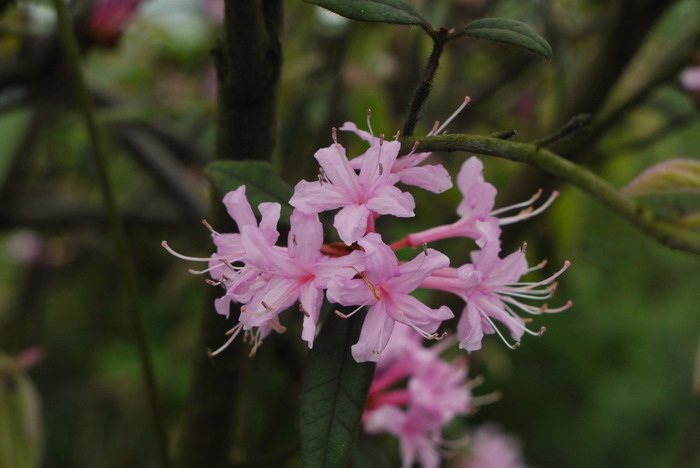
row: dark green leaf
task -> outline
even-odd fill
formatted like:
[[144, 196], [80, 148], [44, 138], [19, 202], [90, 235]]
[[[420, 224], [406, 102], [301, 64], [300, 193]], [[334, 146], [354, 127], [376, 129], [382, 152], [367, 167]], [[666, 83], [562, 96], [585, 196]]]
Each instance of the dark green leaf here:
[[292, 210], [288, 202], [293, 193], [293, 189], [277, 176], [269, 163], [260, 161], [216, 161], [207, 165], [204, 172], [217, 190], [223, 194], [236, 189], [242, 185], [246, 185], [246, 194], [250, 204], [254, 207], [263, 202], [276, 202], [282, 205], [281, 220], [287, 223]]
[[472, 37], [484, 39], [511, 45], [518, 46], [549, 59], [552, 57], [552, 49], [548, 42], [540, 36], [528, 25], [522, 22], [510, 19], [498, 18], [486, 18], [474, 21], [466, 26], [461, 32], [465, 35]]
[[413, 6], [409, 3], [403, 0], [305, 0], [306, 2], [320, 6], [347, 18], [359, 21], [387, 23], [410, 25], [427, 25], [427, 23]]
[[330, 313], [308, 356], [302, 385], [301, 404], [301, 427], [302, 457], [305, 468], [341, 468], [347, 465], [361, 421], [362, 415], [375, 367], [374, 363], [356, 363], [351, 355], [351, 346], [358, 340], [363, 318], [356, 315], [347, 320]]

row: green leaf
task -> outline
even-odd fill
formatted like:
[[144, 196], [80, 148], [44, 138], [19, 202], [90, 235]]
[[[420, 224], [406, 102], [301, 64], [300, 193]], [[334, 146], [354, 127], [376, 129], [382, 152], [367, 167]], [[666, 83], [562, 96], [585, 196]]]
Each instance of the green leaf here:
[[674, 159], [654, 165], [645, 170], [627, 186], [623, 188], [623, 192], [634, 196], [641, 195], [667, 193], [700, 193], [700, 161], [691, 159]]
[[387, 23], [409, 25], [428, 25], [427, 22], [411, 4], [403, 0], [303, 0], [309, 3], [317, 5], [347, 18], [359, 21]]
[[462, 29], [461, 33], [468, 36], [493, 41], [524, 48], [547, 59], [551, 59], [552, 55], [552, 49], [548, 42], [540, 36], [528, 25], [522, 22], [510, 19], [500, 18], [485, 18], [479, 20], [473, 21]]
[[33, 384], [23, 371], [15, 370], [4, 375], [6, 370], [5, 365], [10, 361], [4, 356], [0, 356], [0, 401], [0, 467], [34, 468], [40, 466], [43, 450], [43, 431], [39, 396]]
[[302, 385], [301, 404], [301, 446], [302, 458], [305, 468], [341, 468], [347, 466], [358, 430], [375, 367], [374, 363], [358, 363], [353, 359], [350, 348], [358, 339], [362, 323], [362, 317], [354, 316], [348, 319], [343, 319], [330, 313], [308, 356]]
[[292, 210], [288, 202], [293, 193], [293, 189], [282, 180], [274, 171], [269, 163], [260, 161], [216, 161], [207, 165], [204, 172], [217, 190], [224, 194], [236, 189], [242, 185], [246, 185], [246, 194], [251, 206], [255, 207], [259, 204], [265, 202], [276, 202], [281, 204], [281, 221], [288, 222]]

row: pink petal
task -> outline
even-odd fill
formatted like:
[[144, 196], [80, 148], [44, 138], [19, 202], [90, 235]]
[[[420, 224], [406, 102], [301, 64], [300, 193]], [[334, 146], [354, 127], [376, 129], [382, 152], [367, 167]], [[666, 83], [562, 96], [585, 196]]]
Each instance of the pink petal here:
[[290, 256], [295, 259], [300, 265], [310, 269], [317, 259], [323, 255], [320, 252], [323, 242], [323, 227], [316, 214], [306, 214], [298, 210], [294, 210], [290, 219], [291, 228], [288, 240], [288, 247]]
[[281, 312], [287, 309], [297, 301], [299, 296], [298, 283], [297, 281], [279, 277], [273, 277], [266, 286], [260, 289], [246, 306], [245, 312], [241, 312], [240, 321], [246, 329], [262, 326], [268, 321], [274, 318]]
[[320, 310], [323, 300], [323, 290], [315, 288], [311, 281], [299, 289], [301, 305], [308, 315], [305, 315], [303, 322], [302, 339], [308, 343], [309, 348], [313, 347], [317, 323], [319, 318]]
[[397, 257], [391, 249], [382, 240], [381, 236], [377, 233], [369, 233], [363, 239], [359, 241], [359, 245], [364, 249], [364, 260], [366, 275], [377, 286], [394, 277], [400, 275]]
[[354, 170], [350, 166], [346, 155], [345, 148], [338, 144], [334, 144], [328, 147], [318, 150], [314, 155], [321, 166], [330, 182], [338, 188], [343, 190], [351, 197], [359, 197], [360, 191], [358, 177]]
[[415, 203], [413, 197], [408, 192], [403, 192], [395, 186], [386, 185], [379, 188], [367, 202], [366, 205], [371, 211], [383, 215], [391, 215], [399, 217], [413, 217], [414, 213]]
[[458, 207], [457, 212], [460, 216], [473, 218], [486, 216], [492, 211], [495, 202], [496, 190], [491, 184], [485, 182], [482, 174], [483, 170], [483, 164], [477, 157], [471, 157], [463, 164], [457, 177], [457, 184], [463, 195], [463, 199]]
[[459, 347], [468, 351], [475, 351], [481, 349], [481, 344], [483, 337], [482, 320], [480, 312], [472, 301], [468, 301], [466, 306], [463, 310], [458, 323], [457, 330], [458, 337], [460, 341]]
[[450, 176], [446, 169], [441, 165], [426, 165], [424, 166], [408, 168], [400, 172], [400, 182], [407, 185], [416, 186], [435, 193], [441, 193], [452, 187], [452, 181]]
[[289, 202], [292, 206], [306, 213], [312, 214], [341, 207], [347, 204], [346, 197], [329, 183], [320, 183], [319, 181], [311, 182], [302, 180], [295, 186], [294, 193]]
[[684, 69], [681, 75], [681, 82], [684, 88], [690, 91], [700, 91], [700, 65], [695, 67], [689, 67]]
[[268, 202], [259, 204], [258, 209], [261, 214], [261, 220], [259, 227], [265, 238], [269, 243], [274, 244], [276, 243], [279, 236], [277, 229], [277, 226], [280, 216], [281, 207], [279, 203], [273, 203]]
[[300, 268], [291, 261], [286, 251], [277, 249], [265, 239], [264, 235], [258, 227], [244, 226], [241, 237], [242, 241], [242, 245], [246, 252], [245, 257], [246, 263], [259, 269], [265, 271], [283, 272], [288, 276], [297, 275]]
[[340, 238], [346, 245], [350, 245], [363, 237], [367, 230], [367, 222], [370, 212], [368, 208], [363, 205], [348, 205], [341, 209], [336, 215], [334, 219], [334, 226], [338, 232]]
[[368, 361], [377, 362], [380, 358], [381, 353], [384, 349], [390, 338], [395, 322], [386, 311], [382, 300], [375, 305], [370, 307], [365, 318], [358, 342], [350, 348], [355, 362], [364, 362]]
[[393, 172], [401, 172], [409, 168], [413, 168], [422, 162], [429, 157], [433, 153], [425, 152], [415, 153], [399, 157], [396, 161], [394, 165]]
[[[409, 295], [393, 295], [392, 299], [395, 308], [392, 312], [399, 314], [398, 321], [406, 323], [411, 323], [427, 333], [434, 333], [443, 321], [453, 318], [454, 316], [450, 309], [445, 306], [435, 309], [430, 308], [414, 297]], [[402, 320], [402, 315], [408, 320]]]
[[228, 319], [230, 314], [230, 310], [231, 298], [225, 295], [225, 296], [215, 299], [214, 303], [215, 309], [218, 314], [222, 315]]
[[402, 292], [407, 294], [415, 290], [436, 269], [445, 268], [449, 266], [449, 258], [443, 254], [433, 249], [427, 249], [425, 253], [421, 252], [412, 260], [399, 266], [400, 276], [392, 279], [388, 281], [393, 290]]
[[371, 145], [378, 144], [378, 138], [374, 137], [371, 133], [359, 129], [355, 123], [347, 121], [343, 125], [337, 129], [343, 131], [348, 131], [354, 133], [362, 139], [367, 142]]
[[344, 306], [359, 306], [376, 303], [377, 301], [372, 292], [362, 279], [335, 278], [328, 283], [327, 293], [327, 297], [330, 302], [340, 304]]
[[360, 168], [359, 180], [362, 186], [366, 190], [370, 190], [376, 186], [389, 183], [389, 179], [392, 179], [391, 175], [394, 164], [400, 150], [400, 144], [397, 140], [390, 142], [385, 142], [381, 145], [374, 146], [368, 149], [363, 156], [361, 170]]
[[245, 225], [253, 225], [257, 226], [257, 222], [252, 209], [246, 197], [246, 188], [244, 184], [237, 189], [226, 194], [223, 199], [223, 202], [230, 216], [237, 224], [240, 232]]

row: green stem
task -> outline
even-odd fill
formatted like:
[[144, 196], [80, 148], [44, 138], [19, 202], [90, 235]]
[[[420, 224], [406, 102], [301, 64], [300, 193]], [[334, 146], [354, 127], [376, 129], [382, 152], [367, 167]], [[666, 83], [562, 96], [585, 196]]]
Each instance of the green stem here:
[[439, 29], [436, 35], [432, 36], [433, 40], [433, 48], [421, 80], [414, 91], [409, 107], [408, 116], [403, 129], [403, 135], [410, 137], [413, 133], [423, 107], [431, 91], [435, 74], [439, 66], [439, 60], [444, 50], [445, 38], [447, 32], [443, 29]]
[[85, 121], [88, 134], [97, 177], [114, 240], [117, 257], [124, 282], [131, 320], [139, 351], [142, 370], [157, 434], [161, 462], [164, 467], [169, 467], [167, 434], [160, 402], [158, 397], [154, 371], [140, 306], [135, 268], [129, 250], [125, 230], [118, 213], [108, 174], [108, 163], [104, 143], [101, 137], [93, 101], [88, 89], [82, 70], [79, 50], [71, 18], [64, 0], [52, 0], [57, 15], [60, 38], [68, 71], [73, 82], [74, 90]]
[[[548, 172], [576, 186], [583, 191], [604, 204], [627, 220], [641, 231], [665, 245], [677, 249], [700, 255], [700, 234], [679, 228], [656, 218], [653, 213], [619, 191], [607, 182], [587, 169], [577, 165], [546, 149], [531, 143], [520, 143], [489, 137], [461, 134], [453, 134], [420, 139], [419, 150], [425, 152], [442, 151], [447, 152], [462, 151], [493, 156], [526, 163]], [[416, 138], [402, 137], [402, 152], [407, 153], [415, 145]]]

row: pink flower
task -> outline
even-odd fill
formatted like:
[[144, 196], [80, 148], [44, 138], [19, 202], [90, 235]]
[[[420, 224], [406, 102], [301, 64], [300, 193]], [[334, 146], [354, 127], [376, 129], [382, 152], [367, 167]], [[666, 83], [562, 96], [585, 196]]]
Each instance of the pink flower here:
[[684, 88], [689, 91], [700, 91], [700, 66], [696, 66], [694, 67], [689, 67], [684, 69], [681, 75], [681, 82]]
[[[514, 223], [534, 216], [545, 210], [554, 200], [558, 196], [558, 192], [554, 192], [546, 202], [533, 211], [531, 205], [540, 197], [540, 191], [527, 201], [493, 211], [497, 191], [493, 185], [485, 181], [483, 177], [483, 164], [477, 157], [472, 157], [464, 162], [457, 177], [457, 185], [463, 196], [462, 200], [458, 206], [457, 213], [461, 218], [454, 223], [437, 227], [421, 232], [408, 235], [406, 244], [413, 247], [438, 240], [453, 237], [466, 237], [478, 239], [479, 233], [475, 223], [482, 221], [494, 220], [500, 226]], [[523, 209], [519, 214], [512, 216], [499, 218], [495, 216], [514, 209]]]
[[392, 215], [400, 217], [412, 217], [415, 205], [412, 195], [401, 191], [393, 185], [398, 181], [391, 171], [400, 148], [400, 142], [384, 142], [383, 144], [371, 147], [363, 156], [363, 162], [358, 175], [350, 166], [343, 147], [337, 143], [316, 152], [315, 157], [320, 163], [322, 171], [317, 182], [302, 181], [297, 184], [290, 204], [301, 211], [311, 214], [341, 208], [335, 217], [334, 225], [342, 241], [349, 245], [357, 241], [368, 231], [373, 231], [374, 217], [378, 215]]
[[256, 271], [264, 280], [264, 285], [258, 288], [245, 306], [241, 308], [240, 321], [246, 329], [261, 326], [298, 301], [304, 317], [302, 337], [312, 347], [321, 306], [324, 296], [323, 292], [331, 278], [354, 276], [354, 271], [361, 267], [359, 251], [340, 258], [325, 257], [320, 251], [323, 244], [323, 228], [316, 214], [306, 214], [295, 209], [290, 219], [291, 228], [288, 241], [288, 249], [278, 247], [269, 242], [260, 228], [249, 225], [243, 226], [242, 243], [245, 250], [245, 270]]
[[110, 47], [115, 45], [118, 41], [126, 25], [134, 17], [139, 6], [142, 0], [98, 0], [89, 18], [88, 31], [94, 42]]
[[471, 451], [469, 456], [455, 464], [455, 468], [525, 468], [526, 465], [522, 457], [519, 441], [514, 437], [503, 434], [503, 432], [495, 426], [491, 424], [486, 424], [478, 428], [474, 433]]
[[[440, 193], [452, 187], [452, 181], [450, 176], [446, 169], [441, 165], [430, 165], [418, 166], [432, 154], [424, 152], [419, 153], [412, 152], [409, 154], [398, 158], [390, 171], [398, 177], [398, 181], [406, 185], [416, 186], [435, 193]], [[347, 131], [354, 133], [364, 140], [370, 143], [370, 146], [378, 146], [382, 140], [380, 138], [374, 137], [371, 133], [360, 130], [357, 125], [351, 122], [345, 122], [338, 130]], [[355, 169], [360, 169], [365, 155], [361, 155], [351, 160], [350, 165]]]
[[[467, 414], [471, 397], [469, 388], [466, 384], [466, 366], [464, 361], [448, 362], [441, 359], [439, 355], [443, 347], [439, 345], [427, 348], [420, 345], [420, 335], [406, 327], [399, 327], [393, 335], [377, 366], [377, 371], [368, 396], [368, 401], [363, 420], [365, 430], [371, 434], [390, 433], [399, 439], [403, 468], [411, 467], [416, 460], [425, 468], [437, 468], [440, 462], [439, 446], [442, 441], [441, 431], [455, 416]], [[399, 385], [408, 378], [406, 387]]]
[[396, 321], [406, 324], [426, 337], [435, 338], [434, 333], [442, 321], [453, 317], [452, 313], [445, 305], [436, 310], [430, 308], [409, 294], [419, 286], [434, 270], [447, 267], [450, 260], [441, 253], [429, 248], [409, 262], [399, 265], [396, 256], [388, 246], [383, 243], [379, 234], [369, 233], [358, 243], [364, 250], [363, 258], [365, 270], [352, 279], [339, 277], [329, 281], [327, 295], [330, 301], [346, 306], [359, 305], [353, 314], [363, 307], [369, 305], [358, 343], [352, 347], [352, 354], [357, 362], [378, 361], [390, 337]]
[[[473, 264], [466, 264], [457, 269], [452, 268], [435, 271], [433, 275], [425, 280], [421, 286], [447, 291], [459, 296], [467, 303], [459, 320], [457, 330], [461, 348], [471, 351], [480, 349], [483, 335], [497, 333], [508, 346], [514, 349], [520, 346], [519, 341], [524, 333], [540, 335], [546, 330], [542, 328], [537, 332], [530, 331], [525, 325], [525, 320], [516, 314], [514, 309], [518, 309], [529, 314], [538, 315], [545, 312], [553, 313], [562, 311], [572, 306], [571, 300], [561, 308], [549, 309], [546, 305], [537, 307], [523, 303], [520, 299], [545, 300], [552, 297], [555, 289], [554, 280], [570, 266], [568, 260], [559, 271], [547, 279], [537, 282], [519, 282], [521, 276], [528, 272], [542, 267], [542, 264], [532, 269], [528, 268], [523, 249], [516, 251], [503, 259], [499, 258], [498, 226], [493, 222], [476, 221], [476, 226], [479, 232], [479, 239], [477, 243], [482, 249], [472, 254]], [[507, 327], [516, 343], [510, 346], [492, 320], [497, 320]]]

